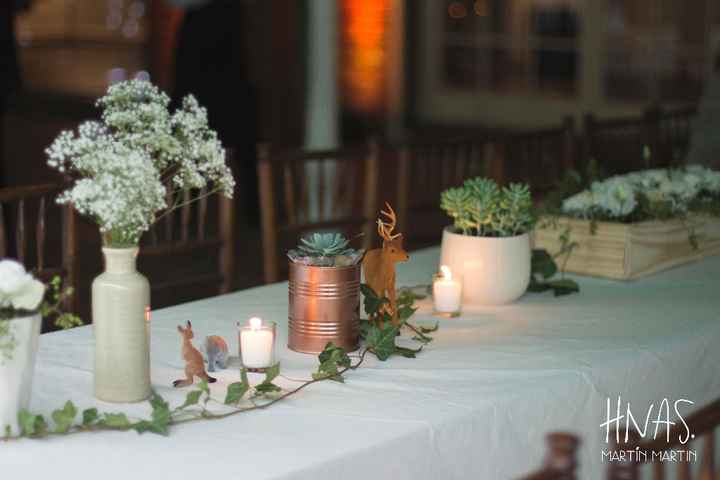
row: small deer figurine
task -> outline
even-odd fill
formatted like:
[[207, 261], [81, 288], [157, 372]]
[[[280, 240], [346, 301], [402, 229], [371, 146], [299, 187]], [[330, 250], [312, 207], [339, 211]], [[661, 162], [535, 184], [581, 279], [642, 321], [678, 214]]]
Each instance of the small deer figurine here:
[[398, 322], [396, 303], [396, 293], [395, 284], [396, 278], [395, 263], [404, 262], [409, 259], [407, 252], [402, 247], [402, 233], [392, 234], [397, 222], [396, 215], [391, 206], [386, 201], [385, 205], [388, 211], [381, 210], [381, 214], [388, 218], [389, 222], [383, 222], [381, 218], [377, 219], [378, 233], [383, 240], [382, 248], [368, 251], [363, 260], [363, 267], [365, 278], [365, 283], [379, 296], [386, 296], [390, 302], [389, 307], [393, 325], [397, 326]]
[[186, 363], [185, 369], [186, 379], [180, 379], [173, 382], [173, 387], [184, 387], [193, 384], [194, 377], [198, 377], [205, 380], [209, 383], [215, 383], [216, 379], [209, 376], [205, 370], [205, 366], [202, 354], [194, 347], [191, 340], [194, 338], [191, 322], [188, 321], [185, 328], [179, 325], [177, 328], [182, 337], [182, 357]]

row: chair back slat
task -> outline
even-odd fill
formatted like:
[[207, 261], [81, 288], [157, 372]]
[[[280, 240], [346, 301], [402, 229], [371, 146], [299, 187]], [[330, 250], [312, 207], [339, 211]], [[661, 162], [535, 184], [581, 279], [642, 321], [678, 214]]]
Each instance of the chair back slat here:
[[[213, 193], [208, 187], [178, 191], [168, 184], [167, 205], [175, 208], [158, 221], [141, 240], [140, 261], [144, 264], [143, 271], [153, 273], [150, 279], [154, 309], [228, 292], [232, 289], [235, 271], [234, 267], [235, 201]], [[228, 148], [226, 164], [232, 165], [234, 152]]]
[[[189, 233], [191, 214], [190, 193], [189, 189], [183, 192], [182, 199], [182, 205], [180, 214], [181, 224], [181, 236], [180, 234], [181, 241], [186, 242], [188, 241], [190, 237]], [[202, 196], [202, 190], [197, 194]]]
[[40, 271], [44, 269], [45, 261], [45, 198], [43, 195], [40, 200], [38, 211], [38, 217], [36, 227], [36, 255], [37, 267]]
[[25, 199], [18, 200], [17, 213], [17, 223], [18, 223], [16, 231], [16, 247], [18, 260], [22, 263], [25, 263], [26, 253], [25, 228]]
[[715, 480], [717, 472], [715, 466], [715, 436], [714, 432], [704, 434], [703, 450], [699, 475], [699, 480]]
[[203, 188], [200, 193], [201, 198], [198, 203], [198, 212], [197, 233], [197, 237], [202, 240], [205, 239], [206, 234], [206, 230], [208, 210], [208, 206], [207, 189]]
[[7, 246], [5, 220], [4, 210], [1, 202], [0, 205], [0, 258], [3, 258], [7, 256], [8, 248]]
[[[12, 257], [24, 264], [26, 268], [43, 281], [49, 281], [53, 276], [57, 275], [63, 278], [66, 286], [77, 289], [76, 240], [76, 217], [73, 209], [68, 205], [52, 208], [55, 204], [54, 199], [61, 189], [61, 185], [51, 184], [6, 188], [0, 189], [0, 257]], [[65, 299], [64, 309], [69, 312], [78, 313], [78, 295], [72, 295]], [[48, 319], [44, 319], [43, 331], [52, 329]], [[47, 242], [48, 234], [53, 238], [61, 238], [61, 242]], [[49, 248], [60, 244], [58, 249]]]
[[[300, 150], [273, 151], [269, 145], [259, 145], [258, 150], [258, 176], [259, 180], [265, 278], [268, 283], [281, 279], [281, 259], [285, 259], [285, 251], [297, 242], [297, 236], [323, 229], [341, 230], [350, 239], [361, 233], [365, 234], [362, 240], [363, 247], [367, 247], [373, 238], [367, 226], [374, 223], [377, 203], [375, 193], [378, 187], [377, 147], [371, 142], [367, 145], [334, 150], [309, 152]], [[281, 236], [277, 232], [295, 235], [292, 239]]]
[[547, 435], [545, 440], [546, 448], [546, 454], [541, 469], [522, 478], [521, 480], [575, 480], [577, 477], [577, 452], [580, 442], [579, 438], [572, 434], [560, 432], [555, 432]]

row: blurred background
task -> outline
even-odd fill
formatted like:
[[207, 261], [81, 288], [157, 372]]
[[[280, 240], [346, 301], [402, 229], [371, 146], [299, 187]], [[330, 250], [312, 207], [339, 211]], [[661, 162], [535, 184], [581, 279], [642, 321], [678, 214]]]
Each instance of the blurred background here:
[[[310, 148], [328, 148], [360, 142], [373, 135], [387, 142], [400, 142], [417, 132], [508, 132], [547, 128], [569, 121], [575, 125], [574, 134], [581, 139], [589, 115], [599, 118], [643, 118], [650, 109], [705, 111], [694, 130], [716, 136], [720, 113], [720, 4], [715, 0], [98, 0], [2, 0], [0, 23], [0, 106], [2, 110], [0, 186], [7, 187], [58, 180], [45, 165], [44, 150], [61, 129], [74, 128], [80, 121], [98, 116], [93, 103], [111, 83], [130, 78], [149, 78], [176, 99], [191, 92], [208, 108], [212, 126], [217, 129], [225, 145], [233, 149], [242, 208], [238, 208], [238, 259], [236, 288], [261, 283], [261, 264], [251, 253], [260, 246], [255, 145], [261, 142]], [[99, 271], [99, 238], [88, 224], [79, 239], [93, 253], [82, 260], [85, 284]], [[687, 155], [688, 145], [672, 155]], [[704, 157], [702, 161], [712, 163], [717, 157]]]

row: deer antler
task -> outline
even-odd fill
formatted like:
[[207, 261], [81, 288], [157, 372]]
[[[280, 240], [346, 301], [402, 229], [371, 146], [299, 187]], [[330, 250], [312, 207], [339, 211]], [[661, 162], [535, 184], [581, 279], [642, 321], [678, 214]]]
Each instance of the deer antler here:
[[381, 210], [381, 214], [387, 216], [391, 223], [385, 223], [379, 217], [377, 221], [378, 227], [378, 233], [383, 239], [387, 241], [391, 241], [401, 236], [402, 233], [392, 234], [397, 222], [396, 215], [394, 211], [387, 201], [385, 204], [389, 212]]

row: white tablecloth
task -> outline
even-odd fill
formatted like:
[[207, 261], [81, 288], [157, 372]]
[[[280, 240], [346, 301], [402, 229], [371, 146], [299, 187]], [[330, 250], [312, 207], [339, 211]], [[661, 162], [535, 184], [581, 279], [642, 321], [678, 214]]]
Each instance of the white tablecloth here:
[[[363, 368], [348, 374], [346, 385], [325, 381], [269, 409], [222, 420], [178, 426], [168, 437], [112, 432], [0, 444], [0, 479], [56, 478], [126, 480], [255, 478], [260, 479], [404, 479], [445, 478], [510, 479], [538, 467], [544, 452], [543, 435], [550, 430], [576, 431], [584, 439], [580, 457], [582, 478], [601, 478], [606, 400], [621, 395], [643, 419], [650, 404], [684, 397], [701, 405], [720, 395], [720, 287], [720, 257], [629, 283], [580, 278], [581, 294], [559, 298], [531, 293], [509, 306], [467, 310], [461, 318], [443, 320], [434, 340], [416, 360], [394, 357], [385, 363], [371, 357]], [[307, 377], [316, 365], [316, 358], [291, 352], [286, 348], [287, 284], [276, 284], [153, 312], [152, 324], [152, 378], [155, 389], [175, 405], [182, 401], [188, 389], [172, 389], [171, 380], [181, 377], [180, 338], [175, 325], [192, 320], [198, 340], [209, 334], [221, 334], [236, 348], [235, 322], [256, 314], [279, 323], [282, 370], [287, 377]], [[97, 406], [102, 410], [147, 416], [148, 404], [120, 405], [105, 404], [92, 398], [92, 329], [86, 327], [42, 336], [31, 409], [46, 414], [70, 398], [82, 408]], [[410, 263], [399, 266], [399, 281], [404, 285], [428, 282], [437, 265], [437, 248], [415, 253]], [[218, 373], [219, 381], [211, 386], [214, 396], [223, 398], [226, 385], [239, 379], [236, 369]], [[431, 324], [430, 304], [424, 301], [415, 322]], [[281, 378], [279, 383], [290, 388], [294, 383]]]

